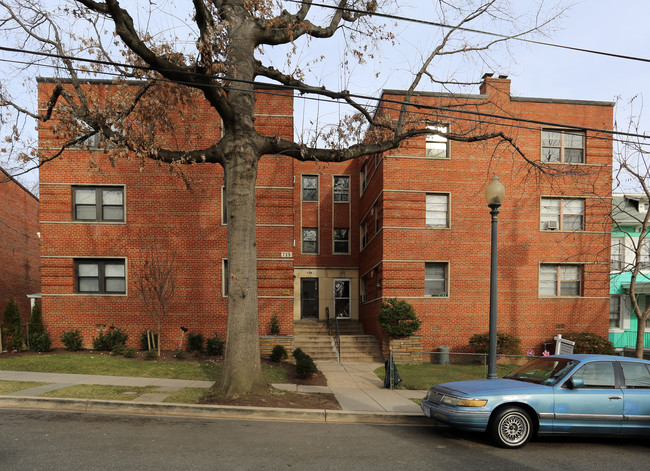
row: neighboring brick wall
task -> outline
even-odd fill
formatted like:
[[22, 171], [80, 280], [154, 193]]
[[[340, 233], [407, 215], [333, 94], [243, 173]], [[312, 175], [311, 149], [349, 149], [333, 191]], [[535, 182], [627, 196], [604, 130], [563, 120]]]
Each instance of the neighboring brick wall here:
[[38, 199], [13, 179], [4, 170], [0, 169], [0, 317], [10, 298], [13, 298], [18, 306], [22, 324], [27, 323], [30, 317], [30, 301], [26, 295], [40, 292], [39, 242]]

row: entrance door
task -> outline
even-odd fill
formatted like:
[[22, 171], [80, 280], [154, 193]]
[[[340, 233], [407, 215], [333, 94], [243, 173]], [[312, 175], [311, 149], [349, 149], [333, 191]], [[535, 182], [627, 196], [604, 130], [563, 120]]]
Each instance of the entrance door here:
[[318, 294], [318, 278], [301, 278], [301, 319], [318, 319], [318, 309], [319, 305]]

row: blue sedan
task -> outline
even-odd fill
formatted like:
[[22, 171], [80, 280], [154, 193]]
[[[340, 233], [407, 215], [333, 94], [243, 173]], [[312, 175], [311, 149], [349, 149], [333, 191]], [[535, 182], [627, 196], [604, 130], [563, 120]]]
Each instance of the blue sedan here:
[[465, 430], [487, 432], [496, 445], [506, 448], [517, 448], [523, 446], [536, 434], [617, 435], [650, 435], [650, 361], [608, 355], [559, 355], [538, 358], [515, 370], [501, 379], [463, 381], [440, 384], [431, 388], [422, 402], [422, 409], [426, 416], [439, 422]]

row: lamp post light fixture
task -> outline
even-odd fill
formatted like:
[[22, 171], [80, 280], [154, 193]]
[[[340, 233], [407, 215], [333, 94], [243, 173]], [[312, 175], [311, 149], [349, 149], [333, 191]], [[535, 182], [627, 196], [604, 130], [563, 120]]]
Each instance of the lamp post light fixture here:
[[491, 221], [491, 248], [490, 271], [490, 294], [489, 317], [489, 338], [488, 361], [488, 379], [497, 379], [496, 369], [497, 345], [497, 225], [499, 209], [505, 196], [505, 188], [496, 175], [494, 175], [491, 182], [487, 186], [485, 194], [487, 204], [490, 209]]

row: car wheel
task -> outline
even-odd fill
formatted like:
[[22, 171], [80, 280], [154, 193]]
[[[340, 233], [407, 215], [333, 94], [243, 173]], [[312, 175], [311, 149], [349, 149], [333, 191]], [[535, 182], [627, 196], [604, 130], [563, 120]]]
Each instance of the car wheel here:
[[489, 432], [492, 439], [496, 445], [505, 448], [517, 448], [521, 447], [527, 443], [531, 437], [533, 429], [532, 421], [529, 414], [523, 409], [519, 407], [507, 407], [498, 411], [490, 422]]

